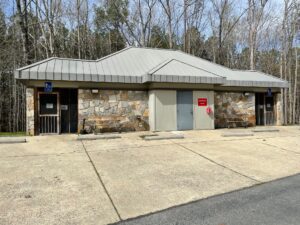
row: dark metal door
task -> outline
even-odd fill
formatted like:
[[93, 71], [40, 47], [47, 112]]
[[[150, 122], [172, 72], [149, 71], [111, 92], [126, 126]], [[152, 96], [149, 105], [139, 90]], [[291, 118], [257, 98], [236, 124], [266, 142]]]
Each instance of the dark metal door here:
[[61, 90], [60, 91], [60, 96], [61, 124], [61, 133], [73, 133], [77, 132], [77, 114], [78, 116], [77, 109], [77, 98], [78, 100], [77, 94], [77, 90], [75, 89], [63, 89]]
[[52, 133], [59, 133], [59, 125], [58, 127], [59, 121], [59, 110], [58, 93], [39, 93], [39, 133], [43, 134]]
[[274, 100], [273, 96], [266, 96], [265, 99], [266, 107], [266, 111], [265, 115], [266, 119], [266, 125], [274, 125], [275, 121], [274, 116]]
[[193, 129], [193, 92], [191, 91], [177, 91], [177, 129], [180, 130], [189, 130]]
[[255, 109], [256, 113], [256, 125], [263, 125], [265, 124], [264, 117], [264, 93], [256, 93], [255, 99], [256, 103]]

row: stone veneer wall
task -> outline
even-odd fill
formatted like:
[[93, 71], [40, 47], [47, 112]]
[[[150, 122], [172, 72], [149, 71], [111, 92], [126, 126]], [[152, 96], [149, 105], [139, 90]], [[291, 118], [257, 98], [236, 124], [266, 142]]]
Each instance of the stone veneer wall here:
[[283, 125], [283, 114], [282, 109], [281, 98], [281, 94], [279, 93], [274, 96], [275, 98], [274, 97], [275, 105], [275, 112], [276, 110], [275, 114], [276, 118], [275, 119], [275, 124], [278, 125]]
[[26, 131], [27, 135], [32, 135], [36, 134], [34, 132], [34, 89], [32, 88], [26, 88]]
[[79, 130], [82, 129], [83, 119], [86, 119], [85, 128], [87, 131], [91, 132], [95, 129], [101, 132], [126, 131], [140, 131], [149, 130], [148, 115], [148, 91], [113, 90], [99, 90], [99, 93], [93, 94], [90, 89], [78, 89], [78, 108]]
[[[233, 92], [215, 92], [214, 102], [215, 106], [215, 128], [222, 128], [227, 127], [226, 119], [234, 117], [237, 118], [247, 117], [249, 126], [253, 126], [256, 124], [255, 111], [255, 93], [250, 93], [246, 97], [243, 93]], [[236, 124], [236, 126], [240, 126], [242, 124]]]

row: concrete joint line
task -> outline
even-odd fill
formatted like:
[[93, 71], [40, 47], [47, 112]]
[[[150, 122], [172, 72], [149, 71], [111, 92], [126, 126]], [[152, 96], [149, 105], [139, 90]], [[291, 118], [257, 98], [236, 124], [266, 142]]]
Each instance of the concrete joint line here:
[[38, 154], [26, 155], [16, 156], [18, 155], [12, 156], [4, 156], [0, 157], [0, 159], [11, 158], [19, 158], [32, 157], [36, 157], [51, 156], [63, 156], [69, 154], [85, 154], [81, 152], [68, 152], [66, 153], [60, 153], [54, 154], [56, 153], [50, 154]]
[[177, 145], [178, 145], [186, 150], [191, 152], [211, 162], [212, 163], [217, 165], [239, 175], [249, 179], [258, 183], [262, 183], [262, 181], [260, 181], [247, 175], [241, 173], [235, 170], [230, 168], [215, 161], [197, 152], [182, 145], [177, 143]]
[[112, 198], [109, 193], [106, 187], [105, 186], [103, 181], [98, 171], [97, 170], [95, 165], [93, 161], [85, 147], [83, 141], [81, 140], [82, 145], [87, 156], [88, 157], [91, 164], [95, 173], [96, 173], [98, 179], [100, 183], [108, 197], [118, 217], [121, 222], [122, 220], [121, 216], [119, 212], [120, 211], [118, 211], [116, 206], [112, 199]]
[[290, 150], [280, 147], [270, 144], [262, 142], [262, 144], [272, 147], [277, 148], [277, 149], [289, 152], [299, 155], [300, 153], [298, 152], [297, 152]]
[[[193, 141], [179, 142], [182, 144], [194, 143], [198, 143], [201, 142], [199, 143], [205, 142], [203, 143], [214, 142], [224, 142], [235, 141], [239, 140], [237, 141], [243, 140], [241, 141], [246, 140], [255, 140], [253, 139], [258, 140], [265, 139], [267, 138], [260, 137], [250, 136], [252, 137], [246, 138], [245, 137], [243, 138], [228, 139], [224, 139], [210, 140], [199, 140]], [[266, 137], [268, 138], [270, 137]]]

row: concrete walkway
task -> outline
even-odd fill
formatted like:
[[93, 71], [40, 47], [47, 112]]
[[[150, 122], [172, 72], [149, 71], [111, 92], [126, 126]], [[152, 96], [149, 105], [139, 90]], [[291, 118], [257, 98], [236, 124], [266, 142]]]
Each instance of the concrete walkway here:
[[0, 149], [0, 224], [108, 224], [158, 211], [197, 200], [251, 186], [283, 177], [300, 173], [300, 131], [298, 127], [280, 127], [279, 132], [259, 133], [249, 137], [221, 137], [223, 130], [205, 131], [190, 131], [182, 132], [184, 139], [146, 141], [139, 137], [149, 133], [143, 132], [121, 134], [121, 138], [113, 139], [78, 141], [76, 135], [44, 136], [26, 138], [29, 143], [15, 144], [1, 144]]

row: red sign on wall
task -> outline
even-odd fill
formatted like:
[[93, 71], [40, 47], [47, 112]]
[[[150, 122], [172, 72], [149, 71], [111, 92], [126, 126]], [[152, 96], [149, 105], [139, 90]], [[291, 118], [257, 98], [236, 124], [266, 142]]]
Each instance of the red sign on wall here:
[[207, 106], [207, 98], [198, 98], [198, 106]]

